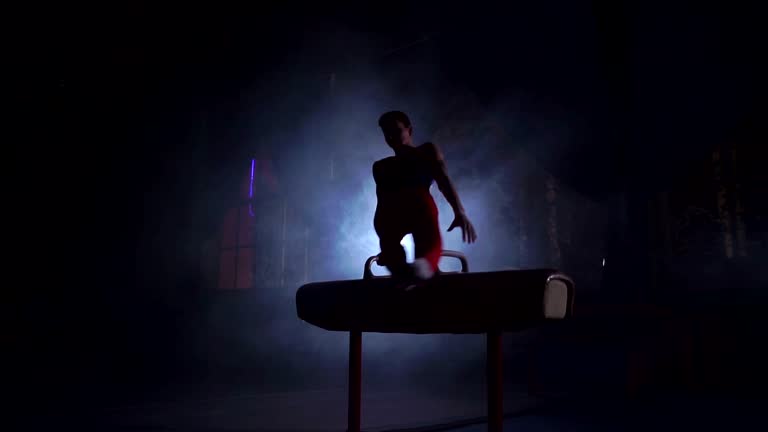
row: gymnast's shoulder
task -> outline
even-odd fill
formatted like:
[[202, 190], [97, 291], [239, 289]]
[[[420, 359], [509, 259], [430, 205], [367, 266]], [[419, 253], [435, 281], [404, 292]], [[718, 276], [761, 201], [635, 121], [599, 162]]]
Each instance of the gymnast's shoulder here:
[[431, 142], [426, 142], [418, 147], [418, 148], [426, 158], [433, 160], [443, 160], [443, 155], [439, 147], [435, 143]]
[[391, 164], [394, 160], [395, 162], [395, 156], [391, 156], [375, 161], [372, 166], [374, 170], [385, 167], [385, 166]]
[[373, 175], [376, 176], [382, 172], [382, 170], [386, 170], [387, 166], [391, 165], [395, 158], [394, 156], [391, 156], [375, 161], [372, 166]]

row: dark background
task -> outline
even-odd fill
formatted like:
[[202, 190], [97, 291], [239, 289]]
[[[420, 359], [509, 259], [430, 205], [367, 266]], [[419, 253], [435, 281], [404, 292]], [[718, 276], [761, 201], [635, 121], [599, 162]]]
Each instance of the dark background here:
[[[411, 114], [419, 140], [433, 139], [443, 147], [453, 176], [481, 233], [479, 244], [466, 250], [476, 270], [557, 265], [576, 277], [582, 316], [543, 345], [561, 357], [586, 352], [565, 374], [605, 384], [592, 386], [573, 378], [569, 391], [624, 392], [610, 371], [625, 365], [589, 345], [630, 353], [636, 345], [649, 366], [640, 382], [650, 393], [672, 388], [692, 392], [759, 394], [766, 381], [762, 346], [767, 283], [765, 71], [761, 61], [764, 18], [757, 9], [728, 2], [688, 5], [597, 1], [580, 3], [541, 1], [498, 6], [399, 2], [303, 6], [284, 2], [243, 9], [209, 5], [160, 6], [135, 2], [47, 11], [19, 45], [24, 64], [32, 66], [23, 102], [38, 112], [21, 142], [9, 187], [19, 204], [7, 210], [21, 222], [10, 228], [17, 247], [10, 252], [18, 277], [8, 290], [3, 337], [10, 360], [5, 369], [15, 399], [36, 412], [156, 398], [158, 390], [196, 385], [300, 390], [328, 385], [344, 375], [345, 339], [299, 328], [291, 300], [300, 280], [279, 286], [256, 277], [250, 290], [229, 292], [206, 277], [202, 246], [219, 235], [227, 209], [236, 205], [251, 158], [272, 160], [281, 186], [255, 203], [267, 215], [276, 199], [289, 203], [316, 240], [311, 280], [354, 277], [366, 256], [329, 251], [342, 240], [345, 200], [354, 201], [374, 159], [387, 155], [375, 123], [380, 112], [400, 108]], [[411, 360], [401, 380], [438, 389], [448, 375], [471, 382], [482, 375], [482, 345], [465, 338], [462, 345], [481, 351], [423, 374], [451, 345], [438, 337], [427, 354], [405, 338], [372, 336], [380, 348], [374, 361]], [[546, 192], [548, 184], [558, 184], [559, 253], [551, 252]], [[334, 159], [338, 177], [325, 183], [313, 172]], [[315, 348], [314, 362], [288, 360]], [[695, 358], [683, 368], [674, 353], [683, 351]], [[277, 217], [264, 217], [257, 224], [278, 229]], [[527, 232], [527, 253], [516, 247]], [[659, 339], [678, 331], [680, 339]]]

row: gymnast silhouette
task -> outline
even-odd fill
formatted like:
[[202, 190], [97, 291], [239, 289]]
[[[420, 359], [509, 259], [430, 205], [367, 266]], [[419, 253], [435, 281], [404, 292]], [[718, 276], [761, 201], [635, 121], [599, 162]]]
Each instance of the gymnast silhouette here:
[[[379, 123], [386, 142], [394, 151], [395, 155], [375, 162], [373, 166], [373, 176], [376, 184], [377, 204], [374, 220], [374, 227], [379, 238], [381, 251], [377, 261], [379, 265], [386, 266], [394, 278], [409, 280], [428, 280], [436, 273], [442, 250], [442, 240], [439, 227], [437, 207], [430, 193], [430, 186], [434, 181], [453, 209], [455, 217], [447, 231], [451, 231], [455, 228], [461, 228], [463, 242], [474, 243], [477, 237], [475, 230], [467, 216], [451, 180], [447, 174], [444, 160], [441, 152], [435, 144], [428, 142], [415, 147], [412, 140], [412, 125], [406, 114], [400, 111], [390, 111], [380, 116]], [[400, 243], [406, 234], [412, 234], [415, 248], [414, 264], [407, 263], [404, 249]]]

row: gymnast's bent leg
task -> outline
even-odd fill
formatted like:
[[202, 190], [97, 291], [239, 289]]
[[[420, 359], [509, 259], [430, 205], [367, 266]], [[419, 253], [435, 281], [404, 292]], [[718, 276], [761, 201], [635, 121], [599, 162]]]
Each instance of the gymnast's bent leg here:
[[438, 214], [437, 207], [431, 199], [430, 205], [424, 213], [417, 219], [412, 231], [414, 241], [415, 251], [414, 272], [416, 277], [420, 279], [429, 279], [438, 271], [438, 265], [442, 252], [442, 240], [439, 227]]
[[374, 226], [379, 239], [381, 251], [378, 257], [378, 264], [387, 267], [393, 277], [407, 277], [411, 275], [410, 267], [407, 263], [405, 250], [400, 243], [406, 234], [405, 231], [391, 222], [384, 222], [384, 219], [375, 218]]

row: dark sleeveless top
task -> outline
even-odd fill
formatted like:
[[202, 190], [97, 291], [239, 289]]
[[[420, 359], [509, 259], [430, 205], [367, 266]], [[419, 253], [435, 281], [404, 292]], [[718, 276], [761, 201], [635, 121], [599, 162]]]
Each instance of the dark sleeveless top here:
[[411, 189], [422, 189], [428, 191], [434, 179], [433, 176], [432, 160], [423, 145], [413, 149], [409, 154], [389, 157], [378, 161], [374, 164], [373, 174], [377, 187], [377, 192], [381, 193], [396, 192]]

